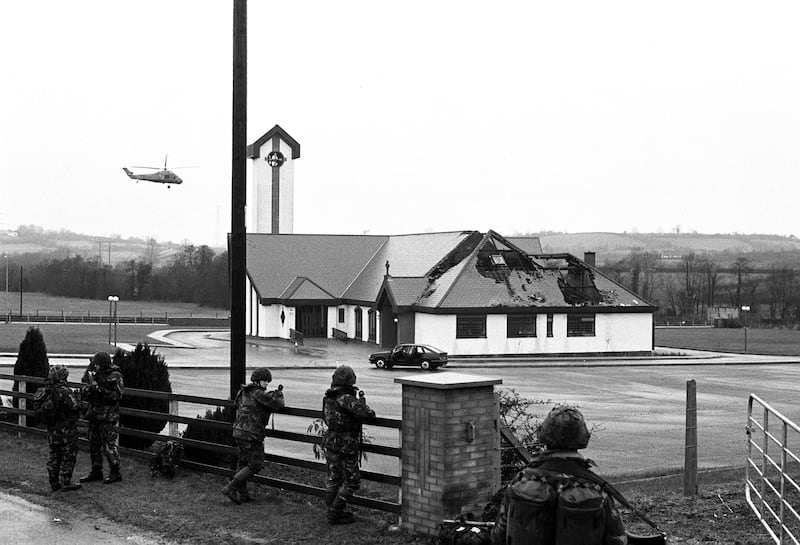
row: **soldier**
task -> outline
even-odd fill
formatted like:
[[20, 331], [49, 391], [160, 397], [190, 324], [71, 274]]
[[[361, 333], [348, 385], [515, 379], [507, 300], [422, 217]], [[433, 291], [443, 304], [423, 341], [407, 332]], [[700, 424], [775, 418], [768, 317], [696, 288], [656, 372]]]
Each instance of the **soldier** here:
[[376, 413], [366, 404], [364, 392], [355, 387], [356, 375], [351, 366], [341, 365], [333, 373], [331, 388], [326, 391], [323, 402], [323, 419], [327, 426], [322, 445], [325, 452], [327, 469], [326, 502], [328, 509], [327, 519], [329, 524], [348, 524], [354, 522], [353, 514], [345, 510], [346, 505], [360, 486], [360, 446], [362, 438], [362, 423], [373, 421]]
[[69, 370], [60, 364], [49, 368], [46, 387], [50, 388], [53, 399], [53, 417], [52, 424], [47, 424], [47, 436], [49, 447], [49, 453], [47, 467], [50, 485], [53, 491], [68, 491], [80, 489], [82, 485], [72, 482], [72, 476], [78, 452], [78, 434], [77, 425], [79, 414], [79, 408], [76, 394], [67, 384]]
[[[123, 377], [119, 367], [113, 364], [110, 355], [105, 352], [99, 352], [92, 357], [89, 369], [84, 377], [87, 402], [86, 417], [88, 424], [88, 431], [91, 471], [86, 477], [81, 478], [79, 482], [90, 482], [102, 480], [104, 484], [110, 484], [122, 480], [119, 450], [119, 437], [118, 430], [121, 400], [124, 388]], [[102, 470], [104, 454], [109, 466], [109, 474], [105, 479]]]
[[585, 477], [593, 462], [577, 452], [588, 445], [590, 435], [580, 410], [566, 406], [558, 406], [552, 409], [539, 428], [539, 438], [546, 448], [530, 462], [529, 466], [519, 472], [506, 489], [491, 539], [493, 545], [524, 543], [535, 545], [554, 543], [579, 543], [583, 545], [625, 545], [627, 541], [626, 531], [613, 500], [598, 483]]
[[233, 437], [237, 444], [238, 454], [237, 471], [229, 483], [222, 488], [222, 493], [235, 503], [239, 504], [252, 499], [247, 489], [247, 481], [264, 466], [264, 446], [265, 430], [271, 414], [283, 410], [285, 404], [282, 385], [270, 392], [265, 391], [273, 378], [268, 368], [257, 368], [251, 375], [251, 383], [241, 387], [235, 399], [236, 418], [233, 427]]

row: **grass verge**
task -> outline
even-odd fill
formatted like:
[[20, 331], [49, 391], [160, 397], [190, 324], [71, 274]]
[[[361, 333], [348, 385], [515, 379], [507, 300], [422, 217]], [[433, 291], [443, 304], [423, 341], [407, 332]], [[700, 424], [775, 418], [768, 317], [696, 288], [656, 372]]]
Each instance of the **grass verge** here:
[[[361, 545], [379, 545], [434, 544], [435, 540], [392, 530], [393, 515], [356, 507], [358, 521], [355, 525], [331, 527], [326, 523], [322, 499], [260, 486], [255, 487], [256, 501], [236, 507], [219, 492], [226, 478], [181, 469], [177, 478], [170, 482], [159, 475], [152, 477], [146, 460], [128, 456], [123, 458], [123, 482], [110, 486], [93, 483], [74, 493], [50, 494], [45, 467], [47, 448], [43, 438], [31, 435], [16, 436], [0, 430], [0, 449], [4, 454], [4, 468], [0, 483], [9, 492], [59, 512], [69, 512], [105, 527], [116, 525], [137, 530], [144, 536], [157, 536], [163, 543], [208, 545], [215, 544], [237, 545], [271, 543], [291, 544], [314, 543]], [[739, 544], [744, 545], [772, 543], [744, 499], [742, 469], [703, 473], [699, 496], [683, 497], [681, 476], [675, 476], [627, 482], [618, 486], [628, 499], [668, 533], [670, 544], [703, 545]], [[623, 509], [623, 514], [630, 529], [639, 533], [650, 533], [648, 527]], [[81, 448], [75, 472], [76, 478], [88, 472], [88, 454]]]

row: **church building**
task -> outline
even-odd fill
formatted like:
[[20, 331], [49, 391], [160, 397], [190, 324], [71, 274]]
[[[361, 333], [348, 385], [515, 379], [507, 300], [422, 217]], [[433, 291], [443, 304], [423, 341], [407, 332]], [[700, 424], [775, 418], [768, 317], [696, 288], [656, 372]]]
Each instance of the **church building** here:
[[253, 207], [247, 242], [247, 334], [254, 337], [290, 339], [295, 331], [307, 338], [337, 338], [389, 347], [409, 342], [429, 344], [456, 356], [650, 354], [653, 348], [653, 314], [657, 308], [596, 270], [591, 253], [582, 260], [569, 254], [544, 254], [536, 237], [506, 237], [492, 230], [484, 233], [472, 230], [400, 235], [331, 235], [293, 234], [293, 161], [300, 156], [300, 145], [277, 125], [248, 148], [248, 155], [253, 161], [253, 174], [249, 196]]

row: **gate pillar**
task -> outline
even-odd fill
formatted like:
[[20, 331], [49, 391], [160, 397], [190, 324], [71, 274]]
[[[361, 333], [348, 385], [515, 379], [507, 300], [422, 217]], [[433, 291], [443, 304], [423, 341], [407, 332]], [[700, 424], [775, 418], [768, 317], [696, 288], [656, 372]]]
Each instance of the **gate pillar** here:
[[471, 512], [478, 516], [491, 497], [500, 488], [500, 441], [498, 428], [499, 406], [494, 391], [495, 385], [502, 384], [501, 379], [445, 371], [397, 378], [395, 382], [402, 385], [401, 480], [401, 525], [406, 531], [434, 536], [438, 524], [445, 518], [452, 518], [462, 513]]

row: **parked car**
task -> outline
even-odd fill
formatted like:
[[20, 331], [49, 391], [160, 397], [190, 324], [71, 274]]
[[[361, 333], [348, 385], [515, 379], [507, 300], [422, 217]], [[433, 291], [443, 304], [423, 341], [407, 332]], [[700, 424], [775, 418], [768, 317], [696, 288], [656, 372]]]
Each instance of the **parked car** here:
[[421, 344], [401, 344], [396, 346], [391, 351], [383, 351], [370, 354], [369, 361], [379, 369], [388, 369], [394, 366], [417, 366], [425, 370], [438, 368], [447, 364], [447, 353], [429, 345]]

